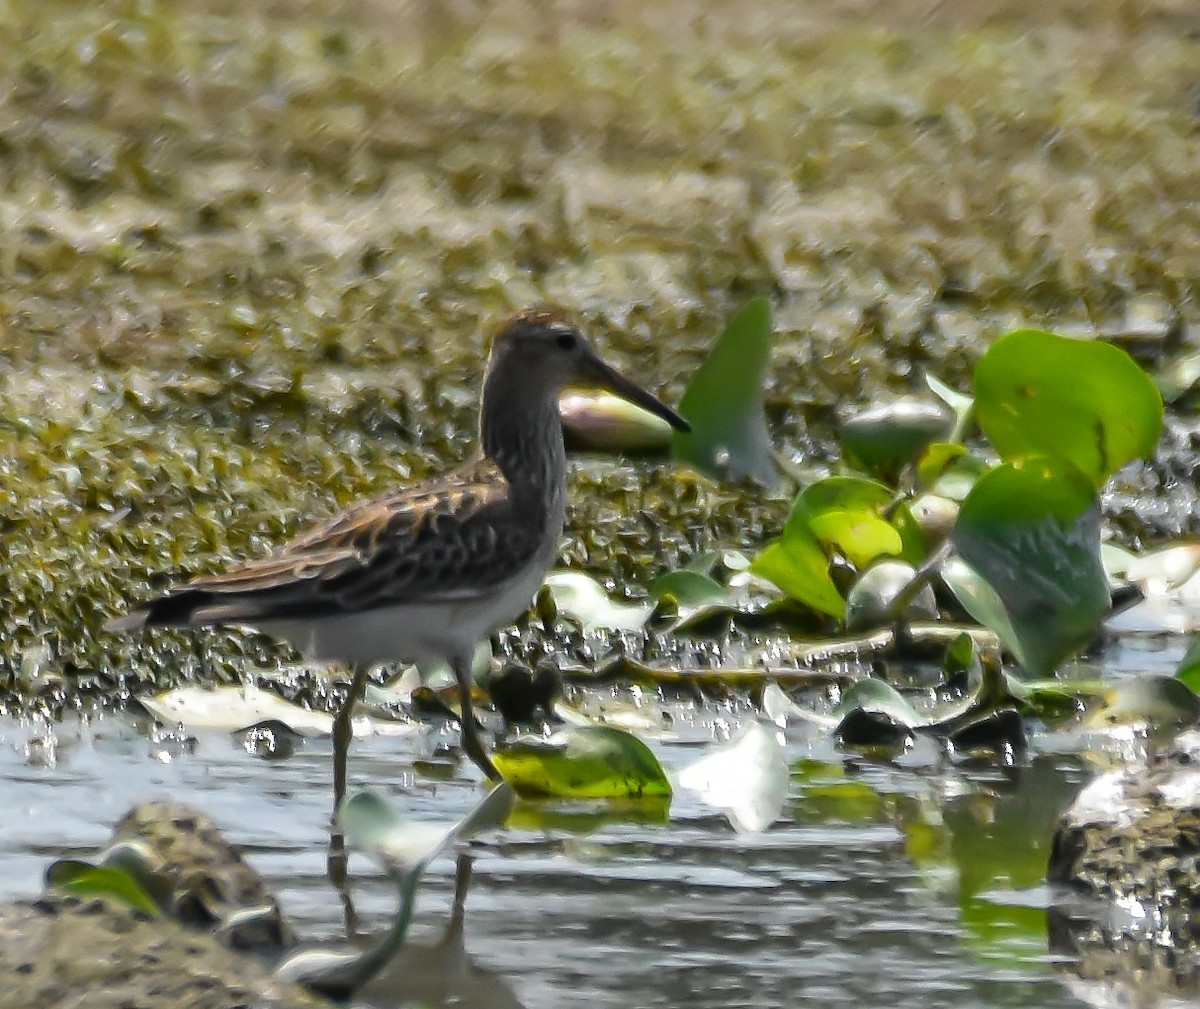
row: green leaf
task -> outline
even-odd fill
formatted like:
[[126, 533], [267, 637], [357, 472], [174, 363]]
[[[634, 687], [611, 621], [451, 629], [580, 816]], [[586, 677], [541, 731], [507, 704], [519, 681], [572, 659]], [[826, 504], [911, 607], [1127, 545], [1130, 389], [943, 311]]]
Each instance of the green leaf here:
[[960, 393], [931, 373], [925, 373], [925, 383], [933, 393], [952, 410], [955, 416], [955, 425], [949, 440], [953, 442], [962, 441], [974, 412], [974, 401], [973, 397]]
[[810, 485], [797, 496], [785, 525], [783, 536], [785, 542], [796, 533], [811, 533], [828, 550], [835, 550], [860, 569], [881, 555], [896, 556], [902, 552], [904, 544], [899, 532], [881, 513], [892, 501], [894, 493], [881, 483], [856, 477], [830, 477]]
[[570, 728], [545, 739], [527, 737], [499, 748], [493, 755], [493, 762], [506, 782], [521, 796], [600, 799], [656, 797], [671, 796], [671, 786], [658, 760], [644, 742], [629, 733], [606, 726], [593, 725]]
[[895, 524], [882, 516], [893, 501], [894, 493], [881, 483], [858, 477], [833, 477], [818, 481], [803, 490], [795, 500], [780, 539], [766, 548], [752, 564], [751, 572], [774, 583], [787, 594], [817, 610], [840, 619], [845, 613], [845, 603], [829, 575], [828, 567], [832, 554], [842, 555], [857, 567], [864, 568], [880, 556], [902, 556], [919, 562], [924, 551], [924, 538], [913, 516], [903, 505], [897, 509]]
[[1161, 432], [1163, 415], [1162, 399], [1149, 376], [1121, 349], [1106, 343], [1071, 340], [1038, 330], [1018, 330], [998, 339], [978, 362], [975, 373], [976, 408], [980, 426], [1002, 457], [1009, 460], [1036, 455], [1047, 455], [1069, 460], [1086, 474], [1097, 488], [1127, 461], [1151, 454]]
[[1200, 693], [1200, 636], [1194, 640], [1182, 659], [1174, 675], [1194, 692]]
[[681, 569], [661, 575], [650, 586], [650, 593], [658, 599], [669, 599], [675, 602], [681, 611], [694, 609], [715, 603], [729, 602], [730, 594], [728, 589], [710, 576], [691, 570]]
[[955, 426], [955, 416], [951, 409], [940, 403], [911, 399], [901, 399], [894, 402], [871, 407], [843, 421], [838, 430], [840, 441], [848, 460], [859, 469], [883, 475], [893, 475], [904, 465], [917, 459], [929, 444], [951, 437]]
[[834, 710], [836, 716], [843, 717], [853, 711], [858, 710], [887, 715], [897, 723], [911, 729], [928, 724], [931, 720], [929, 716], [920, 713], [893, 687], [885, 681], [874, 677], [866, 677], [851, 684]]
[[678, 410], [693, 427], [690, 433], [673, 432], [673, 445], [675, 457], [719, 478], [737, 479], [748, 476], [770, 486], [778, 482], [778, 472], [772, 456], [770, 439], [763, 411], [764, 387], [773, 333], [770, 305], [764, 297], [752, 298], [730, 322], [687, 387]]
[[814, 536], [795, 533], [786, 539], [769, 544], [750, 566], [751, 573], [771, 582], [788, 595], [818, 611], [841, 620], [845, 611], [845, 602], [828, 573], [828, 559], [821, 545]]
[[885, 559], [873, 564], [858, 577], [846, 596], [845, 626], [847, 631], [859, 631], [903, 620], [937, 619], [936, 600], [931, 586], [925, 584], [898, 614], [892, 612], [898, 597], [912, 586], [917, 576], [915, 568], [903, 560]]
[[113, 898], [135, 909], [155, 917], [161, 913], [154, 900], [127, 869], [117, 864], [94, 865], [83, 860], [60, 860], [51, 864], [46, 870], [46, 884], [56, 889], [82, 896], [103, 896]]
[[985, 580], [998, 598], [1002, 612], [973, 608], [973, 601], [959, 594], [960, 601], [990, 627], [1017, 657], [1025, 671], [1037, 676], [1049, 674], [1057, 665], [1093, 639], [1111, 602], [1100, 558], [1100, 510], [1095, 490], [1088, 478], [1069, 462], [1044, 456], [1002, 465], [981, 477], [963, 503], [951, 540], [960, 557]]

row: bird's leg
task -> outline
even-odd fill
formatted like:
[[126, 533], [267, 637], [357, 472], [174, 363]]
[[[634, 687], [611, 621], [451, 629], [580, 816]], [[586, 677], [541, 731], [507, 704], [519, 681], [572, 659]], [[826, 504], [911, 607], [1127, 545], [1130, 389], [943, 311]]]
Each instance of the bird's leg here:
[[352, 718], [354, 706], [363, 692], [369, 667], [365, 664], [359, 664], [352, 667], [352, 678], [347, 696], [335, 716], [332, 731], [334, 754], [334, 814], [335, 820], [346, 790], [348, 753], [353, 734]]
[[348, 750], [353, 736], [352, 716], [354, 707], [364, 688], [369, 666], [360, 664], [353, 667], [351, 681], [348, 694], [335, 716], [332, 731], [334, 751], [334, 795], [333, 826], [327, 857], [327, 874], [342, 900], [347, 936], [352, 936], [356, 930], [356, 916], [347, 886], [347, 855], [344, 836], [337, 825], [337, 816], [346, 791]]
[[469, 657], [457, 656], [451, 658], [451, 665], [457, 681], [459, 691], [461, 738], [463, 749], [480, 770], [491, 780], [498, 781], [502, 778], [492, 762], [480, 738], [473, 710], [471, 661]]

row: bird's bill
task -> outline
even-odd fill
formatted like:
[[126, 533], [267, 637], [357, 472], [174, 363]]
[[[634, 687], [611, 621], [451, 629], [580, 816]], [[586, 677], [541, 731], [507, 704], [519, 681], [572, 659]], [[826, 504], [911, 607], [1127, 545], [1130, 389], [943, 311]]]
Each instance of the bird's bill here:
[[587, 385], [606, 389], [663, 419], [677, 430], [685, 433], [691, 430], [690, 425], [677, 412], [634, 382], [617, 371], [597, 356], [589, 355], [585, 363], [585, 380]]

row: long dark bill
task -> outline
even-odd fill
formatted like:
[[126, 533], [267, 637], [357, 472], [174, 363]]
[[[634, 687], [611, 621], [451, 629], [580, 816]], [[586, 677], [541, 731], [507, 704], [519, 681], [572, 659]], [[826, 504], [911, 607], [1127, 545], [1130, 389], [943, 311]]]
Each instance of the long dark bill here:
[[691, 430], [690, 425], [677, 412], [627, 377], [618, 372], [596, 355], [592, 354], [587, 357], [586, 366], [592, 373], [589, 377], [599, 386], [604, 388], [662, 418], [677, 430], [685, 433]]

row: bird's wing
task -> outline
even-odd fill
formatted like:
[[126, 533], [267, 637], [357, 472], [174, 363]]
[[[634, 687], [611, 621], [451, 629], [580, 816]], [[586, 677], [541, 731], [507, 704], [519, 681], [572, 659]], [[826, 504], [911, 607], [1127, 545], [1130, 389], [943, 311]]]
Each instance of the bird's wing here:
[[184, 623], [251, 622], [370, 609], [413, 601], [431, 602], [480, 596], [531, 561], [545, 535], [534, 515], [517, 516], [508, 482], [492, 462], [482, 459], [451, 474], [352, 506], [294, 539], [274, 554], [215, 575], [200, 577], [137, 610], [127, 619], [114, 622], [114, 630], [150, 623]]

